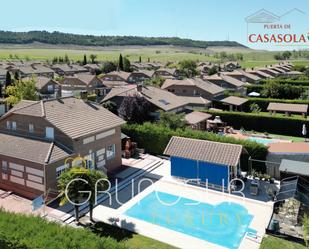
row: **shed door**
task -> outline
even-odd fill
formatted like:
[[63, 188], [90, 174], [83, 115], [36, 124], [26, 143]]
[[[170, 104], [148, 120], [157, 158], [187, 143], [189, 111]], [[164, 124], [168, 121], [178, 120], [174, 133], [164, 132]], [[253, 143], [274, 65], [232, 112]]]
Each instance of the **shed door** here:
[[198, 178], [197, 161], [188, 159], [175, 157], [171, 157], [171, 175], [174, 176], [189, 179], [194, 179]]

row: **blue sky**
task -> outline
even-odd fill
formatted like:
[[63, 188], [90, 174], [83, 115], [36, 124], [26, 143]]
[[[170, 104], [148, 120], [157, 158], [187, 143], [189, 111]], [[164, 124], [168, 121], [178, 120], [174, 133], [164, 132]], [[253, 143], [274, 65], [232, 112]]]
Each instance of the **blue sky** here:
[[102, 35], [127, 35], [150, 36], [175, 36], [203, 40], [234, 40], [246, 44], [246, 26], [245, 17], [263, 8], [280, 15], [293, 8], [298, 8], [309, 14], [309, 0], [233, 0], [163, 0], [82, 0], [6, 0], [1, 2], [0, 29], [19, 31], [36, 30], [61, 31], [75, 33]]

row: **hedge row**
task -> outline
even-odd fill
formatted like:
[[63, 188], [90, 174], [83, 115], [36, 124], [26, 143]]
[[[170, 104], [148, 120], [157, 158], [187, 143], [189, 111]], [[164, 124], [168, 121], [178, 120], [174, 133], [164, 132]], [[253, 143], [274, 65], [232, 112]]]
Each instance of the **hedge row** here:
[[265, 84], [273, 82], [276, 82], [282, 84], [288, 84], [296, 86], [308, 86], [309, 88], [309, 82], [308, 78], [307, 80], [300, 80], [284, 79], [266, 79], [268, 80], [263, 79], [265, 80], [260, 80], [260, 84]]
[[302, 129], [304, 123], [307, 127], [309, 127], [309, 120], [303, 118], [297, 117], [286, 117], [270, 115], [267, 113], [250, 113], [240, 112], [218, 111], [208, 111], [204, 111], [216, 116], [220, 116], [222, 120], [232, 127], [236, 129], [244, 128], [246, 130], [252, 130], [260, 132], [264, 132], [282, 135], [295, 136], [302, 137]]
[[55, 223], [49, 222], [39, 217], [25, 216], [25, 215], [9, 213], [2, 210], [0, 210], [0, 233], [5, 239], [0, 240], [0, 248], [21, 249], [57, 249], [55, 248], [67, 249], [128, 249], [122, 242], [118, 242], [110, 237], [100, 237], [84, 229], [78, 229], [66, 226], [61, 226]]
[[243, 106], [243, 111], [248, 112], [250, 112], [250, 105], [254, 103], [258, 104], [262, 111], [267, 111], [267, 106], [268, 108], [269, 103], [278, 103], [297, 104], [308, 104], [309, 106], [309, 100], [298, 100], [300, 99], [292, 100], [281, 99], [263, 98], [255, 98], [246, 98], [249, 100]]
[[218, 142], [236, 144], [241, 144], [246, 149], [248, 153], [252, 158], [264, 160], [266, 158], [268, 151], [267, 147], [261, 144], [252, 141], [236, 139], [231, 137], [221, 136], [216, 134], [203, 131], [196, 131], [189, 129], [184, 130], [180, 129], [176, 130], [172, 130], [163, 126], [151, 123], [145, 123], [142, 125], [135, 124], [129, 125], [127, 124], [122, 127], [122, 131], [127, 135], [137, 142], [139, 147], [145, 148], [148, 153], [159, 155], [163, 154], [164, 150], [172, 136], [177, 136]]

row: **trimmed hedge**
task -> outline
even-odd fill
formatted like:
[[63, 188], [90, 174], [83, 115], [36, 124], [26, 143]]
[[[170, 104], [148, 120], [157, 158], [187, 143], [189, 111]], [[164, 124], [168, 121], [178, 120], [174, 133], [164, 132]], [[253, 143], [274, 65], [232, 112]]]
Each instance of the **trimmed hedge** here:
[[304, 80], [298, 80], [300, 79], [295, 80], [291, 79], [265, 79], [267, 80], [263, 79], [265, 80], [259, 80], [260, 84], [265, 84], [273, 82], [276, 82], [282, 84], [288, 84], [296, 86], [305, 86], [309, 87], [309, 81], [308, 79]]
[[122, 242], [118, 242], [110, 237], [100, 237], [85, 229], [78, 229], [67, 226], [62, 226], [56, 223], [50, 222], [39, 217], [27, 216], [20, 214], [16, 214], [10, 213], [0, 210], [0, 235], [4, 235], [0, 243], [0, 248], [21, 249], [57, 249], [55, 248], [67, 249], [129, 249]]
[[151, 123], [145, 123], [142, 125], [135, 124], [129, 125], [127, 124], [122, 127], [122, 132], [130, 137], [137, 142], [139, 147], [145, 148], [146, 151], [152, 154], [161, 155], [163, 154], [164, 150], [172, 136], [177, 136], [218, 142], [236, 144], [241, 144], [248, 152], [249, 156], [255, 159], [265, 160], [267, 155], [268, 151], [267, 147], [261, 144], [252, 141], [236, 139], [231, 137], [221, 136], [216, 134], [203, 131], [195, 131], [190, 129], [182, 130], [180, 129], [176, 130], [172, 130], [163, 126]]
[[282, 135], [293, 136], [302, 136], [302, 128], [304, 123], [309, 128], [309, 120], [303, 118], [293, 117], [272, 116], [267, 113], [251, 113], [239, 112], [219, 111], [215, 111], [205, 110], [205, 112], [209, 113], [215, 116], [220, 116], [222, 120], [232, 127], [236, 129], [244, 128], [246, 130], [252, 130], [260, 132], [264, 132]]
[[262, 111], [267, 111], [267, 106], [268, 108], [269, 103], [273, 102], [274, 103], [278, 103], [297, 104], [308, 104], [309, 106], [309, 100], [301, 100], [295, 99], [297, 100], [278, 99], [266, 98], [261, 98], [247, 97], [247, 98], [249, 101], [244, 104], [243, 107], [243, 111], [248, 112], [250, 112], [250, 105], [254, 103], [258, 104]]

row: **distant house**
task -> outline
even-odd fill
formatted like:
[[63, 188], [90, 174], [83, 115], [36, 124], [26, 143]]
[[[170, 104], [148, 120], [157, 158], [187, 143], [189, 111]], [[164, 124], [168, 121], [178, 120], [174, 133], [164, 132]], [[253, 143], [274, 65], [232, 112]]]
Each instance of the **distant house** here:
[[161, 63], [151, 62], [133, 62], [135, 63], [131, 63], [131, 68], [135, 70], [155, 70], [160, 69], [158, 68], [165, 66]]
[[248, 99], [244, 98], [242, 98], [235, 96], [230, 96], [221, 100], [221, 102], [225, 105], [229, 106], [229, 110], [232, 111], [242, 111], [242, 107], [247, 101], [248, 103]]
[[210, 76], [204, 76], [204, 79], [220, 87], [233, 92], [245, 93], [246, 92], [245, 87], [245, 83], [238, 79], [234, 78], [222, 73], [218, 73]]
[[233, 78], [243, 82], [246, 83], [246, 82], [249, 83], [255, 84], [259, 82], [261, 79], [261, 78], [255, 75], [249, 73], [241, 69], [240, 69], [229, 72], [222, 72], [223, 75], [226, 75]]
[[99, 65], [95, 64], [87, 64], [82, 67], [86, 68], [91, 74], [96, 74], [96, 71], [97, 73], [100, 69]]
[[141, 70], [137, 71], [134, 71], [131, 73], [130, 74], [127, 81], [129, 82], [127, 83], [135, 83], [144, 82], [144, 81], [153, 77], [155, 72], [154, 71], [146, 70]]
[[1, 68], [0, 69], [0, 84], [4, 83], [6, 79], [6, 75], [7, 71]]
[[266, 73], [266, 72], [261, 71], [253, 68], [249, 69], [244, 70], [246, 71], [246, 72], [256, 76], [262, 79], [271, 79], [275, 77], [271, 75]]
[[175, 94], [179, 96], [200, 96], [206, 99], [211, 100], [220, 97], [224, 95], [224, 89], [214, 84], [209, 81], [200, 79], [201, 78], [192, 78], [188, 79], [180, 80], [175, 80], [167, 79], [164, 83], [161, 88]]
[[227, 62], [222, 65], [221, 66], [223, 67], [223, 71], [226, 71], [230, 72], [235, 70], [239, 68], [240, 68], [240, 66], [238, 62]]
[[[49, 99], [59, 97], [61, 97], [61, 85], [56, 81], [50, 78], [49, 78], [42, 76], [41, 76], [34, 78], [35, 81], [35, 85], [37, 92], [39, 95], [41, 99]], [[29, 78], [25, 78], [22, 80], [30, 80], [31, 78], [27, 77]]]
[[277, 77], [278, 76], [282, 74], [274, 70], [270, 69], [272, 68], [265, 67], [261, 67], [263, 68], [258, 68], [258, 70], [270, 75], [273, 77]]
[[29, 77], [34, 76], [42, 76], [50, 78], [53, 78], [55, 72], [51, 69], [50, 68], [43, 65], [39, 65], [33, 64], [29, 66], [23, 66], [18, 68], [17, 70], [19, 73], [21, 78]]
[[78, 156], [83, 158], [76, 162], [85, 167], [99, 170], [106, 173], [110, 173], [118, 170], [121, 166], [121, 132], [120, 128], [124, 121], [99, 105], [95, 105], [80, 99], [70, 98], [61, 98], [61, 99], [38, 101], [22, 101], [7, 113], [0, 118], [0, 188], [8, 191], [12, 191], [16, 193], [30, 198], [34, 198], [45, 193], [49, 190], [57, 190], [57, 181], [61, 173], [65, 171], [71, 166], [74, 159]]
[[170, 78], [171, 79], [175, 78], [179, 76], [179, 70], [175, 68], [169, 69], [171, 68], [159, 68], [161, 69], [157, 69], [154, 74], [154, 77], [161, 77], [166, 79]]
[[240, 170], [240, 158], [244, 148], [240, 145], [221, 143], [195, 139], [179, 137], [172, 137], [165, 149], [164, 154], [170, 156], [171, 168], [171, 176], [182, 179], [195, 179], [198, 181], [209, 184], [206, 186], [213, 188], [228, 188], [231, 180], [237, 177]]
[[112, 71], [114, 72], [110, 72], [102, 76], [101, 80], [104, 81], [123, 81], [128, 82], [129, 80], [129, 76], [130, 78], [131, 73], [126, 72], [122, 71]]
[[78, 65], [59, 64], [54, 64], [56, 65], [52, 65], [51, 67], [58, 75], [63, 76], [72, 76], [76, 74], [83, 73], [87, 73], [88, 71], [87, 69]]
[[78, 75], [71, 76], [67, 76], [60, 82], [62, 91], [65, 95], [63, 96], [72, 96], [77, 93], [80, 93], [81, 91], [85, 91], [89, 94], [95, 94], [95, 93], [101, 96], [105, 96], [106, 95], [109, 88], [105, 86], [101, 80], [96, 76], [95, 75], [83, 74], [76, 74]]

